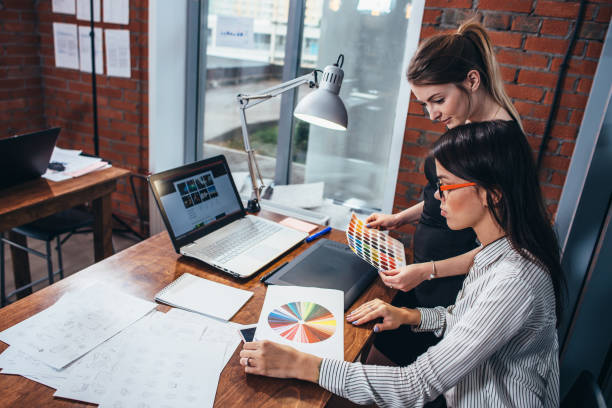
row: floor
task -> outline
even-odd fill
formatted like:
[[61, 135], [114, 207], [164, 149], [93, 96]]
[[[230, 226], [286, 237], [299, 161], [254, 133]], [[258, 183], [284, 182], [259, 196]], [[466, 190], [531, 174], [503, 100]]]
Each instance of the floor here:
[[[66, 241], [62, 246], [62, 257], [64, 268], [64, 278], [89, 266], [94, 263], [93, 246], [93, 234], [89, 232], [87, 233], [75, 234]], [[47, 266], [45, 258], [30, 254], [29, 259], [32, 281], [34, 281], [47, 276]], [[112, 240], [115, 253], [120, 251], [140, 241], [131, 234], [118, 231], [113, 231], [113, 235]], [[6, 291], [7, 294], [15, 289], [12, 262], [9, 246], [6, 243], [4, 247], [5, 251]], [[45, 242], [28, 238], [28, 246], [43, 253], [45, 252]], [[57, 258], [57, 253], [52, 244], [54, 271], [58, 269]], [[48, 279], [34, 286], [34, 290], [38, 290], [48, 285]], [[16, 296], [12, 296], [9, 300], [14, 301]], [[59, 275], [55, 275], [55, 280], [59, 279]]]

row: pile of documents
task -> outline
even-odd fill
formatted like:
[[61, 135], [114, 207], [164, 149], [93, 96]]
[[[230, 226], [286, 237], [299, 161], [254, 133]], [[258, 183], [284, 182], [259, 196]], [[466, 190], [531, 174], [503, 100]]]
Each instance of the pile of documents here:
[[101, 284], [95, 284], [90, 287], [64, 296], [49, 308], [0, 333], [0, 340], [10, 345], [0, 356], [1, 374], [20, 375], [56, 389], [55, 396], [106, 406], [152, 406], [213, 407], [220, 374], [240, 342], [239, 325], [176, 309], [163, 313], [155, 310], [155, 303], [120, 293]]
[[82, 150], [75, 150], [63, 149], [56, 146], [53, 151], [50, 161], [50, 168], [41, 176], [53, 181], [60, 181], [76, 177], [95, 171], [111, 167], [109, 163], [104, 161], [98, 157], [81, 156]]

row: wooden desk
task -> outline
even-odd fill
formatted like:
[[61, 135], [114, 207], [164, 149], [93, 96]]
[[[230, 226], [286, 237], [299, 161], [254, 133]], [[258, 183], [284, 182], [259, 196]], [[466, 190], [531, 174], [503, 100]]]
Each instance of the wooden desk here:
[[[248, 281], [241, 281], [206, 267], [203, 263], [175, 254], [168, 235], [164, 232], [142, 242], [10, 305], [0, 310], [0, 330], [4, 330], [52, 305], [62, 294], [88, 286], [97, 281], [113, 287], [120, 291], [153, 301], [154, 294], [186, 272], [225, 284], [253, 291], [254, 295], [231, 321], [244, 324], [257, 323], [267, 289], [258, 281], [263, 274], [296, 256], [314, 243], [303, 244]], [[331, 395], [317, 385], [296, 380], [276, 379], [245, 374], [239, 363], [239, 346], [223, 371], [218, 385], [215, 403], [216, 407], [323, 407]], [[32, 406], [57, 407], [86, 406], [90, 405], [52, 397], [52, 389], [19, 376], [0, 375], [0, 407], [28, 407]], [[344, 340], [345, 360], [353, 362], [372, 334], [372, 324], [356, 327], [344, 322]], [[365, 293], [357, 300], [350, 310], [366, 301], [376, 297], [389, 301], [395, 291], [384, 286], [379, 280], [375, 280]], [[344, 232], [333, 231], [326, 238], [345, 242]], [[274, 219], [281, 218], [267, 212], [266, 217]], [[158, 309], [164, 311], [170, 308], [159, 304]], [[0, 352], [7, 346], [0, 341]]]
[[[94, 213], [94, 258], [96, 262], [112, 255], [111, 200], [111, 195], [116, 189], [116, 180], [129, 174], [128, 170], [115, 167], [94, 172], [75, 178], [59, 182], [53, 182], [42, 178], [30, 181], [20, 185], [0, 190], [0, 232], [9, 231], [13, 228], [73, 207], [91, 201]], [[20, 287], [31, 282], [27, 253], [11, 245], [11, 251], [13, 262], [16, 287]], [[26, 238], [20, 234], [9, 232], [9, 239], [25, 246]]]

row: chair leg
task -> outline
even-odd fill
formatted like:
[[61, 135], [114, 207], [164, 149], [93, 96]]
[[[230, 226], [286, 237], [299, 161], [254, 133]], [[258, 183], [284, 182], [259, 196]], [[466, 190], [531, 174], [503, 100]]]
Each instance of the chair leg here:
[[4, 235], [3, 231], [0, 235], [0, 307], [4, 307], [6, 304], [6, 298], [5, 277], [5, 264], [4, 241], [3, 242]]
[[49, 285], [53, 284], [53, 272], [52, 255], [50, 241], [46, 241], [46, 255], [48, 271], [48, 275]]
[[56, 251], [57, 249], [59, 272], [60, 279], [64, 278], [63, 270], [63, 266], [61, 248], [61, 244], [60, 237], [59, 234], [56, 238], [57, 246]]

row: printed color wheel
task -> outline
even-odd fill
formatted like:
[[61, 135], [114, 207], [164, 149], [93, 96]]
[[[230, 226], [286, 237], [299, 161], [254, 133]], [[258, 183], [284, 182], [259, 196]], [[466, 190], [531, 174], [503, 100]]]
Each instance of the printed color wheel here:
[[268, 316], [268, 322], [271, 328], [282, 337], [288, 340], [300, 343], [315, 343], [326, 340], [333, 335], [336, 329], [336, 320], [333, 314], [324, 307], [312, 302], [292, 302], [273, 310]]

